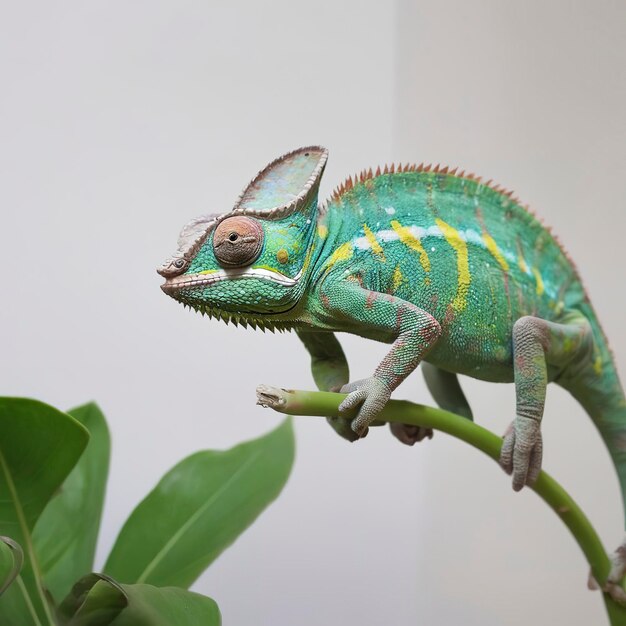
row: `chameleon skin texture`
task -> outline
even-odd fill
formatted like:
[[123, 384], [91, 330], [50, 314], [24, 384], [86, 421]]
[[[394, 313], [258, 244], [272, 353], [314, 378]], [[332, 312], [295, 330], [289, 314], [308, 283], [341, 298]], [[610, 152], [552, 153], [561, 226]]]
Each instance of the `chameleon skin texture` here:
[[[365, 172], [341, 185], [321, 207], [316, 196], [328, 153], [315, 145], [284, 155], [262, 170], [241, 195], [232, 212], [194, 219], [182, 232], [178, 252], [161, 267], [165, 293], [201, 312], [236, 323], [297, 332], [309, 352], [316, 385], [323, 390], [341, 390], [348, 393], [341, 409], [358, 408], [357, 417], [351, 422], [341, 417], [328, 421], [339, 434], [352, 441], [365, 435], [396, 387], [423, 361], [427, 364], [425, 379], [437, 404], [471, 418], [471, 412], [458, 382], [457, 373], [492, 382], [515, 382], [517, 409], [504, 441], [501, 466], [512, 475], [514, 489], [533, 482], [540, 470], [543, 448], [540, 429], [547, 382], [555, 382], [571, 392], [594, 420], [613, 458], [624, 496], [626, 481], [626, 402], [607, 342], [575, 268], [553, 235], [511, 194], [470, 174], [417, 165]], [[263, 249], [248, 267], [229, 269], [221, 267], [212, 247], [215, 224], [237, 213], [253, 217], [262, 225]], [[367, 380], [349, 382], [348, 365], [334, 332], [347, 332], [390, 344], [389, 353]], [[395, 425], [393, 433], [409, 445], [430, 434]]]

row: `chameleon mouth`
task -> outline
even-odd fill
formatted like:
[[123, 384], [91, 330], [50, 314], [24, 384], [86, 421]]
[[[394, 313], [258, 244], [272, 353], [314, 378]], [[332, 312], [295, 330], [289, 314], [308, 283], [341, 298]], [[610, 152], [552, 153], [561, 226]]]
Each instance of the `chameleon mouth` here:
[[161, 289], [168, 295], [172, 295], [181, 290], [205, 287], [210, 287], [224, 280], [238, 280], [254, 278], [267, 280], [285, 287], [293, 287], [298, 283], [304, 270], [300, 270], [297, 275], [291, 278], [279, 272], [264, 268], [234, 268], [232, 269], [224, 269], [190, 275], [185, 275], [169, 278], [161, 285]]

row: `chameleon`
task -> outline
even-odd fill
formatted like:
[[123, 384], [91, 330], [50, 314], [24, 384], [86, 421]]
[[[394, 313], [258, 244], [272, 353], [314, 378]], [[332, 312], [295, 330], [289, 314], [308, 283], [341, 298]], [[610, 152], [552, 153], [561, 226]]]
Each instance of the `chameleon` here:
[[[291, 151], [268, 164], [243, 190], [231, 211], [203, 215], [187, 223], [179, 237], [177, 251], [156, 270], [166, 279], [160, 288], [175, 300], [210, 317], [263, 330], [294, 330], [310, 354], [312, 373], [318, 389], [347, 393], [330, 425], [350, 442], [365, 437], [395, 389], [420, 363], [430, 393], [439, 406], [472, 420], [472, 411], [458, 381], [458, 373], [485, 381], [515, 383], [516, 414], [504, 437], [500, 460], [516, 491], [534, 483], [541, 469], [543, 448], [541, 428], [547, 384], [553, 381], [571, 393], [594, 421], [614, 462], [624, 500], [626, 493], [626, 401], [608, 343], [575, 266], [551, 231], [510, 192], [476, 175], [447, 167], [409, 164], [366, 170], [337, 187], [326, 202], [318, 202], [319, 188], [329, 153], [324, 147], [310, 146]], [[350, 382], [347, 360], [335, 332], [345, 332], [389, 344], [391, 348], [369, 378]], [[626, 595], [618, 584], [626, 571], [626, 541], [615, 551], [605, 590], [623, 604]], [[394, 423], [390, 431], [408, 446], [432, 435], [432, 430]], [[351, 421], [344, 413], [357, 410]]]

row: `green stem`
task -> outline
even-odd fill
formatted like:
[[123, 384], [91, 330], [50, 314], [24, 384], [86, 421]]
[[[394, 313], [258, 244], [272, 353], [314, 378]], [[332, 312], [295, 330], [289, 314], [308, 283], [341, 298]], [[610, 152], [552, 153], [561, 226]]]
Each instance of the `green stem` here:
[[[390, 400], [377, 419], [383, 422], [398, 422], [436, 429], [462, 440], [483, 452], [496, 461], [499, 459], [502, 439], [488, 430], [467, 419], [446, 411], [401, 400]], [[605, 583], [610, 569], [609, 559], [601, 541], [591, 523], [577, 504], [558, 482], [542, 471], [535, 484], [531, 487], [555, 512], [571, 532], [585, 556], [595, 579], [602, 587]], [[262, 385], [257, 388], [258, 403], [283, 413], [306, 416], [332, 417], [338, 415], [338, 406], [346, 395], [336, 393], [284, 390]], [[616, 603], [607, 593], [602, 593], [611, 626], [626, 626], [626, 608]]]
[[33, 605], [29, 594], [23, 581], [22, 577], [18, 575], [16, 580], [24, 599], [27, 608], [33, 620], [34, 626], [42, 626], [41, 622]]

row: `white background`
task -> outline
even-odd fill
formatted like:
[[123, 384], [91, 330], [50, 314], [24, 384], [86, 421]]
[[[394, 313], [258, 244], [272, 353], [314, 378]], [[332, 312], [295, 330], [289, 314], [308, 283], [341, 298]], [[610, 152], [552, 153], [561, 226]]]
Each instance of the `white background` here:
[[[188, 312], [161, 293], [155, 267], [174, 250], [179, 227], [196, 214], [230, 209], [241, 188], [269, 160], [300, 145], [319, 142], [332, 150], [321, 191], [324, 196], [349, 173], [389, 161], [440, 161], [474, 170], [515, 189], [554, 228], [578, 264], [623, 371], [625, 357], [623, 269], [626, 151], [626, 5], [619, 2], [355, 2], [28, 2], [0, 4], [0, 247], [3, 257], [0, 394], [33, 396], [65, 408], [96, 398], [109, 419], [115, 445], [98, 559], [101, 565], [125, 517], [170, 466], [198, 448], [228, 447], [269, 430], [279, 418], [255, 405], [254, 388], [260, 382], [311, 389], [308, 358], [295, 335], [266, 335], [224, 326]], [[219, 602], [226, 625], [267, 624], [329, 625], [432, 624], [496, 625], [604, 623], [601, 597], [586, 590], [587, 565], [559, 520], [532, 493], [512, 494], [506, 477], [490, 460], [441, 434], [414, 449], [401, 446], [382, 428], [354, 446], [341, 441], [322, 421], [301, 417], [296, 423], [298, 450], [293, 474], [282, 496], [193, 586]], [[616, 480], [605, 450], [585, 413], [561, 389], [550, 388], [545, 419], [545, 467], [569, 489], [590, 516], [610, 549], [621, 540], [623, 524]], [[463, 381], [478, 421], [500, 433], [513, 417], [513, 387]], [[356, 379], [370, 374], [387, 347], [348, 336], [342, 338]], [[418, 401], [431, 402], [418, 373], [395, 394]]]

